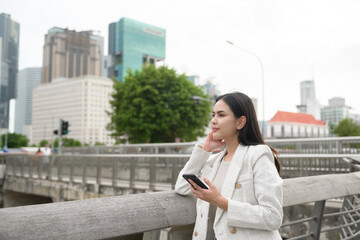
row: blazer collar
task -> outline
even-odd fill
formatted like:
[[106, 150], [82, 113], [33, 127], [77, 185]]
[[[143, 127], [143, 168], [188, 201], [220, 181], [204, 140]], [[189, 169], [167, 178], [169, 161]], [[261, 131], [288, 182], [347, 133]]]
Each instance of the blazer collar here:
[[[246, 155], [248, 148], [249, 147], [244, 145], [240, 144], [239, 145], [236, 150], [233, 157], [224, 181], [221, 193], [226, 199], [230, 199], [231, 198], [234, 191], [235, 187], [236, 180], [241, 170], [244, 157]], [[224, 210], [218, 207], [216, 213], [215, 217], [214, 224], [216, 224], [222, 214], [223, 214]], [[218, 168], [220, 164], [220, 161], [222, 158], [218, 161], [219, 163]], [[217, 168], [215, 173], [216, 175], [217, 170]]]

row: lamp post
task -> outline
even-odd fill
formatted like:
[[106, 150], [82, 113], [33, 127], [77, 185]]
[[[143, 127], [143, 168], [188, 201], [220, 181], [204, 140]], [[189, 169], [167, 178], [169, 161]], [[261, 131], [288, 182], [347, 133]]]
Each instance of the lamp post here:
[[208, 102], [213, 103], [213, 101], [209, 99], [198, 96], [193, 95], [192, 97], [191, 95], [191, 99], [197, 101], [197, 102], [204, 101]]
[[231, 45], [251, 55], [257, 59], [260, 64], [261, 69], [261, 73], [262, 91], [262, 127], [262, 133], [264, 136], [265, 132], [265, 122], [264, 111], [265, 107], [264, 100], [264, 69], [263, 64], [260, 58], [255, 54], [248, 50], [243, 48], [236, 45], [232, 42], [227, 40], [226, 42]]

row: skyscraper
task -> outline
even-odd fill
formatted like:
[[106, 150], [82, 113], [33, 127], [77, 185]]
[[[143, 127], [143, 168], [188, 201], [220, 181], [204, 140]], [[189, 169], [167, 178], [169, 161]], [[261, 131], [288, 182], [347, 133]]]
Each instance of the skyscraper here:
[[309, 81], [304, 81], [300, 82], [301, 91], [301, 105], [306, 105], [308, 99], [312, 99], [310, 100], [316, 99], [315, 94], [315, 85], [313, 80], [307, 80]]
[[320, 113], [321, 111], [320, 103], [319, 102], [316, 98], [315, 89], [315, 85], [313, 80], [307, 80], [309, 81], [304, 81], [300, 82], [300, 89], [301, 101], [300, 105], [297, 106], [299, 112], [301, 113], [305, 113], [313, 115], [316, 119], [320, 119], [321, 115]]
[[29, 133], [29, 129], [31, 124], [32, 114], [32, 95], [33, 89], [41, 84], [41, 67], [36, 67], [34, 68], [27, 68], [19, 71], [18, 83], [16, 103], [15, 108], [15, 125], [14, 129], [16, 133], [23, 134], [27, 135], [30, 140], [31, 137]]
[[16, 92], [17, 79], [18, 67], [19, 43], [19, 38], [20, 24], [12, 20], [10, 15], [1, 12], [0, 17], [0, 34], [1, 42], [0, 53], [1, 59], [0, 82], [0, 128], [8, 128], [9, 110], [9, 100], [15, 98]]
[[45, 43], [43, 49], [42, 83], [47, 83], [56, 78], [71, 78], [86, 75], [101, 76], [103, 57], [103, 37], [97, 35], [92, 31], [85, 31], [77, 32], [72, 30], [55, 27], [49, 30], [45, 37]]
[[165, 59], [165, 37], [166, 33], [165, 29], [140, 22], [127, 18], [121, 18], [120, 21], [109, 24], [109, 34], [108, 59], [106, 65], [108, 72], [108, 78], [116, 77], [119, 81], [123, 81], [126, 74], [127, 69], [135, 70], [136, 69], [141, 69], [142, 65], [148, 61], [152, 64]]

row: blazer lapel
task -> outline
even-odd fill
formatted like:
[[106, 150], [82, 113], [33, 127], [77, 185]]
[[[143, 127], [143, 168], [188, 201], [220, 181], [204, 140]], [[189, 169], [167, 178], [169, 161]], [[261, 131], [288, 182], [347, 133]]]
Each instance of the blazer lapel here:
[[[221, 193], [226, 199], [230, 199], [231, 198], [234, 191], [236, 180], [241, 170], [244, 156], [246, 154], [248, 147], [247, 147], [240, 144], [239, 145], [236, 150], [232, 160], [225, 178], [224, 181]], [[217, 208], [215, 217], [214, 224], [215, 225], [221, 216], [223, 214], [224, 210], [220, 208]]]
[[226, 147], [224, 150], [214, 162], [213, 165], [210, 178], [208, 179], [212, 182], [213, 182], [217, 172], [220, 165], [221, 161], [223, 158], [226, 152]]

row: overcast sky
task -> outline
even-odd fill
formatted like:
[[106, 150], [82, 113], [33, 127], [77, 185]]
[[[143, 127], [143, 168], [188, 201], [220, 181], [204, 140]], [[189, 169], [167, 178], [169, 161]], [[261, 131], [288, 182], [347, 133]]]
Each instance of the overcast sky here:
[[352, 0], [226, 0], [219, 1], [207, 0], [184, 0], [180, 1], [162, 0], [106, 0], [102, 1], [80, 0], [38, 0], [34, 1], [20, 0], [1, 0], [0, 12], [11, 14], [12, 18], [20, 23], [20, 46], [19, 69], [42, 65], [42, 49], [44, 42], [44, 36], [50, 28], [55, 26], [77, 30], [99, 30], [105, 39], [105, 54], [107, 54], [108, 24], [117, 21], [124, 16], [166, 29], [166, 65], [188, 75], [199, 75], [202, 83], [210, 78], [222, 93], [239, 90], [259, 100], [258, 109], [262, 110], [261, 99], [261, 74], [260, 65], [255, 57], [226, 43], [227, 39], [255, 54], [263, 61], [265, 86], [265, 119], [269, 120], [278, 110], [296, 112], [296, 105], [300, 103], [300, 81], [314, 79], [317, 97], [322, 105], [328, 105], [328, 99], [336, 96], [346, 98], [346, 104], [354, 108], [354, 112], [360, 113], [360, 1]]

